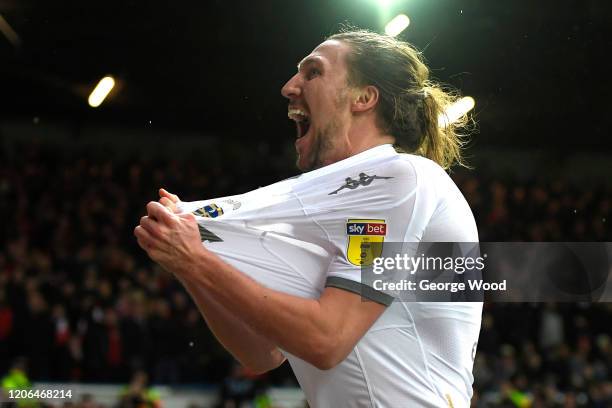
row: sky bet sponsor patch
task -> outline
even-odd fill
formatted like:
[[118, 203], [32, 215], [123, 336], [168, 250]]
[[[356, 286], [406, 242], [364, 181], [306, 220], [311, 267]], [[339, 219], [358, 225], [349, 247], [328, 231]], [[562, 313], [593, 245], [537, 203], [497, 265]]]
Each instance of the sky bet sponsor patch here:
[[387, 226], [384, 220], [362, 219], [349, 219], [347, 222], [347, 234], [348, 238], [347, 251], [347, 260], [352, 264], [356, 266], [369, 265], [373, 264], [373, 259], [380, 256], [382, 252], [382, 245], [370, 245], [373, 243], [383, 243], [387, 230]]

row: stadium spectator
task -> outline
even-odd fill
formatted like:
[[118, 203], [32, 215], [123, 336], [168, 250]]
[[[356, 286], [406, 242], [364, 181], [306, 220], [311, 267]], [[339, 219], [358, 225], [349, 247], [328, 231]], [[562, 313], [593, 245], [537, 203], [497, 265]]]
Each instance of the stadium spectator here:
[[[6, 375], [14, 356], [47, 354], [30, 373], [31, 380], [78, 381], [109, 379], [97, 377], [93, 367], [105, 367], [119, 355], [109, 351], [109, 341], [99, 343], [93, 339], [96, 334], [108, 338], [109, 326], [115, 328], [112, 309], [118, 323], [121, 364], [103, 370], [127, 382], [132, 368], [143, 368], [155, 379], [156, 358], [168, 347], [150, 336], [154, 319], [164, 314], [156, 303], [142, 299], [165, 299], [176, 324], [181, 325], [176, 347], [179, 354], [178, 373], [181, 383], [221, 382], [231, 362], [220, 349], [185, 294], [167, 275], [147, 262], [133, 241], [131, 221], [138, 218], [141, 211], [135, 204], [156, 198], [146, 194], [158, 185], [173, 186], [198, 198], [203, 190], [215, 197], [274, 181], [276, 176], [260, 169], [264, 165], [245, 154], [241, 165], [263, 175], [255, 183], [230, 172], [220, 173], [212, 161], [189, 161], [180, 164], [186, 171], [176, 172], [176, 163], [161, 159], [156, 161], [133, 158], [99, 159], [86, 150], [68, 154], [59, 149], [24, 145], [9, 157], [0, 147], [0, 211], [14, 215], [11, 222], [0, 225], [0, 376]], [[520, 372], [528, 379], [525, 391], [536, 406], [555, 407], [573, 399], [578, 405], [586, 398], [586, 406], [603, 407], [612, 405], [612, 330], [609, 323], [612, 312], [611, 304], [502, 305], [486, 304], [475, 368], [476, 405], [491, 407], [502, 406], [502, 378], [513, 383], [512, 372]], [[585, 187], [562, 181], [548, 183], [496, 178], [474, 172], [456, 172], [453, 176], [473, 209], [483, 241], [563, 240], [612, 241], [609, 225], [612, 193], [608, 186]], [[282, 370], [270, 377], [283, 384], [291, 375]], [[27, 328], [32, 315], [41, 326]], [[68, 350], [69, 361], [62, 357]]]

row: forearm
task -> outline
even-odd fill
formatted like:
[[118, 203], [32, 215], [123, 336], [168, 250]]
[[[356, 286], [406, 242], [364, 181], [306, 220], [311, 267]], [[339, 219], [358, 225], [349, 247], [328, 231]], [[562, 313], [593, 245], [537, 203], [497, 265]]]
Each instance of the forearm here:
[[[317, 354], [329, 355], [327, 347], [333, 347], [339, 321], [343, 321], [341, 315], [325, 313], [321, 307], [321, 302], [287, 295], [264, 287], [223, 261], [217, 256], [203, 247], [195, 216], [191, 213], [175, 214], [158, 202], [148, 202], [147, 207], [147, 216], [141, 218], [140, 223], [134, 230], [138, 243], [152, 259], [179, 278], [191, 294], [216, 335], [229, 350], [240, 358], [243, 346], [254, 340], [257, 350], [267, 349], [266, 354], [271, 350], [270, 344], [278, 346], [307, 361], [316, 361]], [[235, 324], [235, 317], [251, 327], [256, 335]], [[232, 315], [225, 314], [218, 308], [223, 308]], [[222, 317], [229, 317], [229, 323]], [[333, 315], [333, 322], [328, 318]], [[342, 295], [335, 298], [342, 299]]]
[[[203, 313], [216, 329], [219, 337], [230, 350], [240, 356], [243, 339], [237, 345], [232, 342], [241, 337], [241, 330], [219, 331], [226, 327], [222, 320], [214, 320], [216, 313], [207, 309], [214, 302], [234, 317], [251, 327], [253, 332], [292, 354], [320, 368], [331, 368], [346, 356], [384, 310], [384, 305], [372, 302], [364, 302], [358, 294], [335, 288], [325, 288], [319, 299], [305, 299], [269, 289], [250, 278], [202, 246], [200, 234], [195, 217], [190, 213], [175, 215], [158, 203], [150, 202], [147, 206], [148, 215], [142, 218], [134, 232], [140, 245], [152, 259], [181, 279], [199, 303]], [[257, 345], [262, 344], [255, 336]], [[228, 327], [236, 327], [232, 322]], [[193, 289], [198, 287], [202, 292]]]
[[[324, 366], [331, 353], [346, 354], [348, 350], [336, 343], [343, 337], [339, 325], [326, 317], [333, 315], [324, 307], [319, 300], [302, 298], [285, 294], [262, 286], [246, 275], [214, 255], [206, 252], [194, 268], [183, 275], [183, 279], [188, 286], [202, 288], [207, 295], [253, 329], [253, 331], [266, 337], [269, 341], [292, 354], [316, 365]], [[204, 274], [200, 268], [206, 269]]]
[[256, 334], [249, 326], [233, 315], [225, 308], [211, 297], [201, 286], [188, 280], [179, 279], [197, 305], [208, 326], [218, 340], [224, 347], [229, 352], [242, 364], [258, 372], [266, 372], [279, 366], [285, 359], [277, 347], [264, 337]]

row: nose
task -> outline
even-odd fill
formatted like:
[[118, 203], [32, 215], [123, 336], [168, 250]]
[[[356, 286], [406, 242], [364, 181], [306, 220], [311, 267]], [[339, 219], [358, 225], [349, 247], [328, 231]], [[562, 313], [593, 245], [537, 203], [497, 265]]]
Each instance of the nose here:
[[290, 79], [287, 82], [281, 89], [281, 93], [284, 97], [289, 99], [293, 99], [301, 95], [301, 82], [300, 77], [298, 72]]

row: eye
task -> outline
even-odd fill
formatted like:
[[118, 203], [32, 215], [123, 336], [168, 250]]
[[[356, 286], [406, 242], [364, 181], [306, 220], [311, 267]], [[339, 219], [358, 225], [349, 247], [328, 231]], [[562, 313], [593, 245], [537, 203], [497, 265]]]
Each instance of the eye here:
[[307, 73], [307, 79], [310, 80], [320, 75], [321, 73], [319, 69], [315, 68], [310, 68]]

